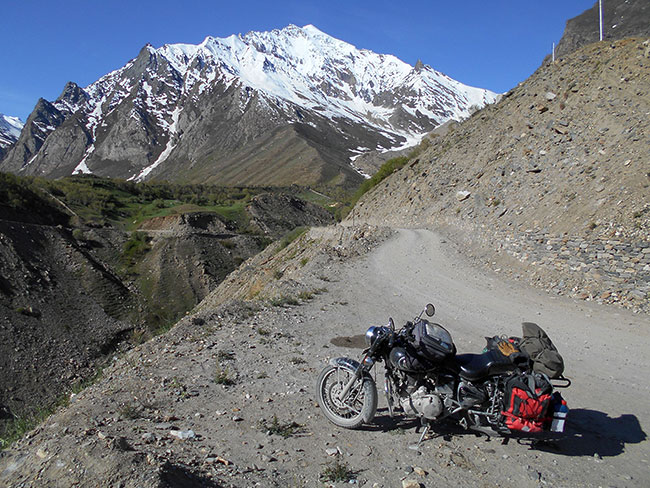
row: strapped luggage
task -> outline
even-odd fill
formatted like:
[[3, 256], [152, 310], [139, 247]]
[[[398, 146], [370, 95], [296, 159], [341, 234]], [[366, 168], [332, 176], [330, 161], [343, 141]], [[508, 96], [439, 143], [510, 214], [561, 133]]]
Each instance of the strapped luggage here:
[[553, 388], [547, 376], [537, 373], [516, 375], [507, 380], [506, 385], [504, 408], [505, 425], [511, 430], [532, 433], [542, 432], [552, 420], [553, 411], [549, 411], [549, 407], [554, 403], [552, 394]]
[[528, 355], [533, 363], [533, 370], [543, 373], [553, 379], [560, 378], [564, 370], [564, 361], [551, 340], [543, 329], [536, 324], [529, 322], [522, 323], [523, 337], [519, 345], [520, 349]]

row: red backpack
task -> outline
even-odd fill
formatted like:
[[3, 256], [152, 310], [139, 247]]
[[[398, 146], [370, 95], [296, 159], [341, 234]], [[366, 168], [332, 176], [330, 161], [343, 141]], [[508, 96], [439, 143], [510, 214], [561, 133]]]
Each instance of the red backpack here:
[[506, 381], [506, 390], [504, 410], [505, 424], [510, 430], [521, 431], [529, 433], [537, 433], [542, 432], [552, 419], [553, 413], [550, 407], [553, 402], [552, 395], [553, 388], [549, 380], [543, 375], [538, 373], [516, 375]]

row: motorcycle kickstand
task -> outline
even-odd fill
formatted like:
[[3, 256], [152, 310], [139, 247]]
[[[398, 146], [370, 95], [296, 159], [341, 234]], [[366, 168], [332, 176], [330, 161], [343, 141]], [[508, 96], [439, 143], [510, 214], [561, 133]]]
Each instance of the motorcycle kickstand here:
[[424, 430], [421, 435], [417, 443], [418, 444], [412, 444], [408, 446], [409, 449], [414, 450], [419, 450], [419, 447], [422, 442], [428, 433], [430, 429], [431, 425], [430, 422], [425, 422], [423, 418], [422, 421], [421, 425], [417, 428], [416, 429], [416, 433], [418, 432], [419, 428], [420, 427], [424, 426]]

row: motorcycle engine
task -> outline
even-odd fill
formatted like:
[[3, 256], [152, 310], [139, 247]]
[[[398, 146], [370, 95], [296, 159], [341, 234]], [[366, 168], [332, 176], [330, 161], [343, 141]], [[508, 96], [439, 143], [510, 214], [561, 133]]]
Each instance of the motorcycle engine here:
[[469, 383], [461, 382], [458, 388], [458, 398], [460, 403], [462, 407], [467, 408], [471, 408], [480, 405], [486, 401], [488, 397], [487, 397], [486, 393], [475, 386]]
[[433, 420], [442, 414], [444, 408], [442, 398], [438, 395], [433, 393], [424, 386], [422, 386], [409, 395], [404, 396], [400, 398], [400, 404], [405, 414], [411, 416], [422, 417]]

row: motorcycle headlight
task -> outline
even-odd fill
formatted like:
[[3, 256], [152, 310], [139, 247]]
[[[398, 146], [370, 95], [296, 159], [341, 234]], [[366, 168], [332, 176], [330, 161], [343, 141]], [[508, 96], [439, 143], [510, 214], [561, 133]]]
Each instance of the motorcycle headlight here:
[[365, 343], [369, 348], [376, 339], [378, 334], [377, 331], [378, 327], [372, 326], [367, 331], [365, 335]]
[[365, 341], [367, 346], [369, 347], [379, 338], [386, 334], [386, 327], [372, 326], [367, 331], [365, 335]]

